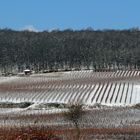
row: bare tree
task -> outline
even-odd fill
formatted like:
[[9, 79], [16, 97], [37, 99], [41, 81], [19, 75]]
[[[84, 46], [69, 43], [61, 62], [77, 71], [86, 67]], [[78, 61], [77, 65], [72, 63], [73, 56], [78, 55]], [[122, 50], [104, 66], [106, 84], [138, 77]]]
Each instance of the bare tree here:
[[80, 126], [79, 125], [83, 115], [84, 114], [83, 105], [78, 103], [79, 104], [74, 104], [69, 106], [68, 109], [68, 111], [64, 113], [64, 117], [68, 120], [72, 122], [76, 129], [76, 134], [77, 132], [76, 136], [76, 140], [79, 140], [80, 136]]

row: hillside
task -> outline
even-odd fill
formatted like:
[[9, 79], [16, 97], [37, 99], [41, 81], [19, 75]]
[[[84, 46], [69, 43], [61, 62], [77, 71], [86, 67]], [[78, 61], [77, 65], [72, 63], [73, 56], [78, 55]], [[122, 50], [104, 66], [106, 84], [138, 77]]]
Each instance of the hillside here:
[[122, 30], [98, 30], [94, 31], [93, 29], [89, 29], [76, 31], [69, 29], [62, 31], [56, 30], [50, 31], [52, 32], [46, 31], [41, 32], [19, 31], [15, 31], [8, 29], [0, 29], [0, 68], [1, 72], [5, 73], [12, 72], [20, 72], [24, 70], [22, 69], [29, 68], [35, 70], [36, 72], [48, 70], [52, 71], [56, 71], [60, 69], [62, 70], [81, 69], [92, 69], [96, 70], [113, 69], [124, 69], [122, 70], [131, 69], [139, 69], [140, 65], [140, 32], [138, 29]]

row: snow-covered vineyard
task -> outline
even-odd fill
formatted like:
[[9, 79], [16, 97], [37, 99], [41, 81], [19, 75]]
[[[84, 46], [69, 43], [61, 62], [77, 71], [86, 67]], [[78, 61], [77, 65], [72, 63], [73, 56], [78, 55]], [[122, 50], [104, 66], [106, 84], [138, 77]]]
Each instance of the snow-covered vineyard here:
[[82, 71], [81, 71], [74, 71], [70, 72], [63, 72], [43, 74], [35, 74], [29, 77], [0, 77], [0, 102], [23, 102], [46, 103], [74, 103], [81, 102], [87, 105], [94, 105], [95, 103], [99, 103], [105, 105], [132, 105], [140, 103], [140, 71], [127, 71], [105, 72]]

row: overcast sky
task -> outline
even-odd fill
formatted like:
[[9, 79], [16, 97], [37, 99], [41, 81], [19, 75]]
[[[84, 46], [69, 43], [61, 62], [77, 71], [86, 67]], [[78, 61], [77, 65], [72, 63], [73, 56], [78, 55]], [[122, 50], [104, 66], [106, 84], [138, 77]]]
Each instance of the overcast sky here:
[[81, 29], [91, 27], [94, 29], [126, 29], [134, 27], [140, 27], [140, 0], [0, 0], [0, 28], [11, 28], [17, 30], [27, 29], [40, 31], [45, 30], [50, 30], [59, 28], [61, 30], [69, 28], [76, 29]]

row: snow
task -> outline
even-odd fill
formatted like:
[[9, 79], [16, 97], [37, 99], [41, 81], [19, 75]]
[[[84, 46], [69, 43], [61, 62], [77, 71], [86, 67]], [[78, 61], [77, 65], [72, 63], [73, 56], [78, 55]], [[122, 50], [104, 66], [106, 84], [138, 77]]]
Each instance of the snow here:
[[108, 94], [111, 84], [109, 84], [106, 90], [104, 97], [102, 101], [103, 104], [105, 104], [105, 100], [107, 97], [109, 93]]
[[[75, 103], [79, 101], [83, 102], [86, 105], [94, 105], [95, 103], [99, 103], [105, 105], [113, 105], [117, 106], [122, 105], [131, 105], [135, 104], [140, 103], [140, 84], [138, 79], [137, 82], [129, 80], [122, 79], [122, 81], [115, 81], [115, 77], [126, 77], [138, 76], [139, 72], [140, 71], [127, 71], [107, 72], [103, 72], [81, 71], [76, 71], [74, 72], [65, 72], [61, 73], [41, 74], [40, 78], [38, 73], [38, 76], [24, 77], [0, 77], [0, 97], [0, 102], [33, 102], [38, 103], [36, 102], [45, 103], [57, 102], [60, 103], [68, 103], [70, 102]], [[104, 82], [103, 78], [114, 78], [113, 82], [106, 79]], [[51, 80], [49, 80], [53, 77], [58, 77]], [[8, 88], [1, 89], [1, 88], [6, 87]], [[86, 80], [87, 77], [90, 81]], [[66, 79], [66, 84], [65, 82]], [[131, 97], [132, 94], [132, 99]], [[85, 78], [85, 82], [84, 81]]]
[[140, 103], [140, 85], [134, 85], [134, 90], [133, 95], [134, 93], [133, 98], [133, 104], [135, 104], [136, 102], [136, 104], [139, 103]]
[[0, 84], [5, 83], [9, 83], [18, 79], [20, 79], [20, 77], [12, 76], [14, 77], [0, 77]]

